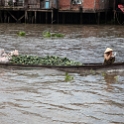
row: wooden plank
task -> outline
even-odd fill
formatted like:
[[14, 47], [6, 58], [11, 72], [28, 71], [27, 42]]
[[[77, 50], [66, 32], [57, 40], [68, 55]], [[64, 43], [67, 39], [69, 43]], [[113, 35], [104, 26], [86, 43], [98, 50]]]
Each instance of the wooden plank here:
[[7, 11], [11, 16], [12, 17], [16, 20], [17, 23], [18, 19], [8, 11]]
[[19, 21], [26, 16], [24, 15], [22, 16], [17, 20]]

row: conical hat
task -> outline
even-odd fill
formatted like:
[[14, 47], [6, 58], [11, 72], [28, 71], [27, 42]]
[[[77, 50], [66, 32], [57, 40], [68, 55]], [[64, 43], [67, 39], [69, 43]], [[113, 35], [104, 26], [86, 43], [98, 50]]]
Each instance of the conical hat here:
[[107, 48], [104, 53], [112, 52], [113, 50], [111, 48]]

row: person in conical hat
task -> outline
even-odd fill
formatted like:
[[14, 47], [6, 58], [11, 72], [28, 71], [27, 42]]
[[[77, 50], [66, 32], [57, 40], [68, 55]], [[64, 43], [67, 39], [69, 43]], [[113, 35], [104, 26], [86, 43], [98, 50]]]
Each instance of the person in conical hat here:
[[113, 52], [113, 49], [109, 48], [107, 48], [104, 53], [104, 64], [106, 65], [110, 65], [114, 63], [115, 59], [115, 57], [112, 52]]

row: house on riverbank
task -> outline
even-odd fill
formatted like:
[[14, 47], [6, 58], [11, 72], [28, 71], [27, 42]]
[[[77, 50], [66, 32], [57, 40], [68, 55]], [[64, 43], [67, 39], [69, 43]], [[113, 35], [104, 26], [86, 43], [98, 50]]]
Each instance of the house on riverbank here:
[[[116, 20], [116, 16], [117, 12], [118, 4], [123, 4], [123, 0], [0, 0], [0, 22], [3, 23], [14, 23], [12, 22], [21, 23], [40, 23], [45, 24], [43, 23], [50, 24], [97, 24], [110, 22], [112, 19]], [[123, 12], [119, 13], [122, 17]], [[116, 14], [115, 12], [116, 10]]]

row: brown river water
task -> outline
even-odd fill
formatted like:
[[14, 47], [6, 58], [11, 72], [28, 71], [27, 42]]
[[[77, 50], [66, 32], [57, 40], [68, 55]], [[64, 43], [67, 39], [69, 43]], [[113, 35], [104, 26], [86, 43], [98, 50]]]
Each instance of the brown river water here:
[[[0, 67], [0, 124], [124, 124], [124, 71], [120, 69], [116, 72], [107, 70], [103, 73], [94, 73], [94, 72], [87, 74], [69, 73], [74, 79], [70, 81], [66, 82], [65, 79], [65, 72], [57, 70], [44, 68], [40, 69], [24, 68], [17, 69], [13, 68], [4, 68]], [[117, 51], [116, 62], [124, 62], [124, 30], [123, 26], [115, 26], [111, 25], [107, 26], [101, 25], [100, 26], [96, 25], [49, 25], [15, 24], [0, 24], [0, 49], [4, 48], [7, 52], [18, 48], [20, 54], [25, 54], [41, 56], [52, 55], [63, 57], [67, 57], [72, 60], [82, 62], [88, 63], [103, 62], [103, 54], [106, 47], [110, 47], [114, 49], [115, 53]], [[62, 33], [66, 36], [63, 38], [43, 38], [42, 33], [45, 31], [49, 31], [55, 33]], [[26, 37], [20, 37], [16, 34], [20, 31], [26, 31]]]

